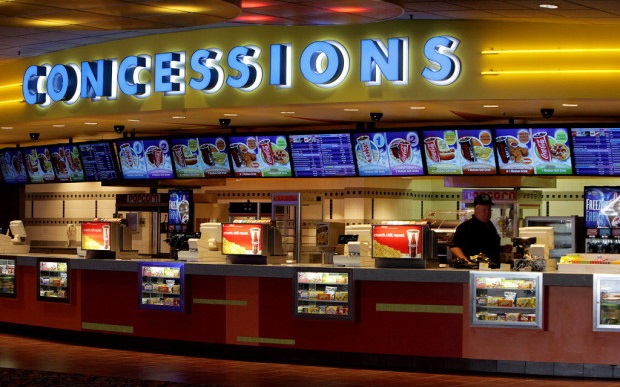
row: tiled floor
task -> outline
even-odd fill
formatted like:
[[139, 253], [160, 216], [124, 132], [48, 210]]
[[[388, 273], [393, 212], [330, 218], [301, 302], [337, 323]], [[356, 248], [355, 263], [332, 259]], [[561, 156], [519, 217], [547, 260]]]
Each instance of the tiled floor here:
[[183, 356], [84, 346], [70, 343], [0, 333], [0, 367], [72, 373], [198, 384], [202, 383], [230, 387], [354, 387], [377, 386], [385, 387], [400, 386], [499, 386], [506, 387], [527, 385], [529, 387], [620, 386], [620, 380], [607, 380], [518, 377], [477, 374], [445, 374], [421, 372], [404, 372], [337, 368], [214, 359], [195, 356]]

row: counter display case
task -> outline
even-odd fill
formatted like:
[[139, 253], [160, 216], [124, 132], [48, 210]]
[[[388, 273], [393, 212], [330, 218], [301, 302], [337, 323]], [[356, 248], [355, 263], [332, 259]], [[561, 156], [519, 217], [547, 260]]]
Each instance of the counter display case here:
[[594, 307], [593, 320], [593, 327], [594, 331], [616, 331], [620, 332], [620, 275], [593, 274], [593, 303]]
[[354, 315], [353, 300], [353, 290], [352, 271], [344, 269], [315, 269], [313, 270], [297, 270], [294, 283], [295, 289], [295, 304], [294, 313], [296, 317], [322, 318], [329, 319], [352, 320]]
[[37, 297], [39, 301], [69, 302], [70, 296], [69, 288], [70, 282], [70, 269], [68, 260], [52, 259], [38, 259], [37, 263], [38, 271], [38, 288]]
[[2, 258], [0, 261], [0, 297], [16, 297], [15, 271], [15, 259], [6, 258]]
[[542, 294], [543, 290], [542, 281], [542, 273], [523, 273], [501, 272], [497, 273], [473, 272], [470, 275], [471, 325], [485, 327], [517, 327], [542, 329]]
[[184, 311], [185, 304], [184, 297], [184, 263], [139, 263], [140, 276], [139, 285], [140, 303], [139, 305], [141, 309], [176, 311]]

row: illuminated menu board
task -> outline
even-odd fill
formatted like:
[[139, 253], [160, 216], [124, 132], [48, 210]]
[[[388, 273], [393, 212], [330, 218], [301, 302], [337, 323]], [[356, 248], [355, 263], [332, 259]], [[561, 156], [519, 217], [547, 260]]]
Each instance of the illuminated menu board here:
[[234, 136], [229, 139], [230, 143], [229, 150], [232, 162], [233, 171], [236, 177], [260, 177], [292, 177], [292, 172], [288, 144], [285, 136], [278, 136], [261, 135], [257, 136]]
[[48, 147], [32, 147], [24, 149], [24, 162], [28, 175], [28, 179], [29, 183], [51, 183], [56, 181], [56, 180], [51, 160], [51, 153]]
[[350, 136], [347, 132], [346, 134], [310, 134], [290, 135], [289, 140], [293, 165], [294, 175], [297, 177], [348, 177], [355, 176], [355, 168], [353, 152]]
[[356, 132], [353, 136], [355, 144], [355, 153], [357, 161], [358, 173], [361, 176], [402, 176], [423, 175], [424, 173], [421, 155], [419, 137], [416, 131], [401, 132]]
[[230, 176], [231, 170], [227, 151], [228, 149], [226, 141], [223, 137], [193, 137], [189, 138], [174, 138], [169, 141], [172, 149], [172, 158], [175, 170], [175, 176], [178, 178], [194, 178], [216, 176], [224, 177]]
[[169, 144], [165, 139], [143, 140], [123, 139], [116, 142], [118, 152], [119, 162], [124, 179], [160, 179], [173, 178], [173, 172]]
[[85, 181], [85, 175], [83, 166], [80, 157], [77, 145], [66, 144], [64, 145], [53, 145], [44, 151], [50, 151], [50, 159], [53, 171], [58, 182], [81, 182]]
[[447, 130], [429, 130], [423, 131], [423, 143], [425, 152], [428, 174], [433, 175], [476, 175], [497, 174], [497, 168], [493, 152], [493, 143], [490, 129], [449, 129]]
[[572, 143], [575, 171], [575, 175], [604, 176], [616, 176], [620, 175], [620, 128], [571, 128]]
[[496, 129], [495, 136], [495, 141], [500, 174], [518, 174], [525, 175], [529, 174], [542, 175], [571, 175], [572, 171], [571, 155], [568, 132], [566, 128], [512, 128], [508, 129]]
[[11, 184], [22, 184], [27, 183], [27, 178], [26, 169], [23, 160], [23, 155], [21, 149], [4, 149], [0, 151], [0, 168], [2, 172], [2, 176], [4, 183]]
[[102, 142], [98, 143], [81, 143], [77, 145], [82, 161], [86, 181], [112, 181], [118, 179], [118, 171], [113, 153], [112, 154], [111, 144], [107, 142]]

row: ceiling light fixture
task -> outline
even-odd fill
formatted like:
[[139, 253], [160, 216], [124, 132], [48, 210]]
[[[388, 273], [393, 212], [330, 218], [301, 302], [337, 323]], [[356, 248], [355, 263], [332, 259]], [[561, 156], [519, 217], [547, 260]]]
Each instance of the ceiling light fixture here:
[[560, 8], [556, 5], [555, 4], [543, 3], [544, 4], [540, 4], [539, 7], [545, 9], [556, 9]]
[[427, 108], [424, 106], [410, 106], [409, 109], [414, 110], [423, 110]]
[[281, 111], [280, 113], [284, 115], [292, 115], [296, 113], [295, 111]]
[[52, 127], [57, 128], [61, 128], [65, 127], [65, 124], [53, 124]]
[[580, 106], [578, 104], [564, 103], [563, 102], [562, 106], [567, 107], [576, 107]]
[[498, 105], [483, 105], [484, 108], [497, 108], [500, 106]]
[[129, 119], [126, 121], [131, 122], [140, 122], [140, 120], [138, 119]]
[[173, 116], [170, 118], [175, 119], [184, 119], [187, 117], [183, 116]]
[[236, 117], [239, 115], [236, 113], [224, 113], [223, 115], [227, 117]]
[[360, 110], [356, 108], [346, 108], [342, 110], [345, 110], [343, 111], [350, 112], [356, 112]]
[[95, 122], [84, 122], [85, 125], [96, 125], [99, 123]]
[[5, 130], [10, 130], [14, 129], [14, 127], [8, 126], [4, 126], [0, 127], [0, 129]]

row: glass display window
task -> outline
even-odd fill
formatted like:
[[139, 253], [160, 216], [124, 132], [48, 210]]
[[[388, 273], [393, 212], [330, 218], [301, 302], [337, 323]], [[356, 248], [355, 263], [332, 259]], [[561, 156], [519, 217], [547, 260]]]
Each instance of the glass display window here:
[[140, 274], [139, 279], [140, 309], [146, 309], [176, 311], [184, 311], [185, 304], [184, 297], [184, 267], [183, 263], [140, 263], [139, 268]]
[[70, 297], [70, 266], [68, 260], [50, 259], [40, 259], [37, 261], [38, 271], [38, 293], [37, 291], [38, 300], [42, 301], [63, 302], [69, 303]]
[[318, 269], [312, 270], [300, 270], [296, 271], [295, 284], [295, 308], [294, 313], [296, 317], [321, 318], [329, 319], [352, 320], [354, 317], [353, 298], [353, 289], [352, 272], [348, 270], [330, 269], [322, 270]]
[[0, 261], [0, 297], [16, 297], [16, 274], [15, 270], [16, 264], [16, 260], [11, 258], [2, 258]]
[[616, 331], [620, 332], [620, 275], [593, 274], [593, 299], [594, 303], [593, 320], [593, 329], [596, 331]]

